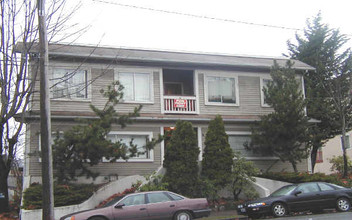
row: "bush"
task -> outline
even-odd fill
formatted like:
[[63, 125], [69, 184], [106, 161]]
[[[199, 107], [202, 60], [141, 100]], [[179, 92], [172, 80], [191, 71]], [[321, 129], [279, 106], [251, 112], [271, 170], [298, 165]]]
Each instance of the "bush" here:
[[199, 195], [198, 156], [200, 152], [197, 143], [197, 137], [195, 132], [191, 123], [186, 121], [179, 121], [176, 123], [176, 127], [172, 134], [171, 138], [168, 144], [166, 144], [164, 166], [166, 169], [166, 173], [163, 179], [168, 185], [168, 189], [174, 192], [181, 194], [185, 196], [194, 197]]
[[141, 183], [139, 180], [136, 184], [133, 184], [131, 188], [126, 189], [122, 192], [113, 194], [113, 195], [108, 198], [100, 203], [96, 208], [100, 208], [109, 206], [114, 204], [125, 196], [125, 195], [136, 192], [136, 190], [140, 187]]
[[153, 174], [146, 177], [146, 180], [149, 182], [141, 186], [136, 190], [142, 192], [149, 191], [167, 191], [168, 189], [168, 183], [162, 181], [163, 177], [162, 175], [155, 175], [155, 173], [153, 173]]
[[331, 183], [339, 185], [346, 187], [352, 187], [352, 176], [351, 174], [348, 178], [344, 179], [338, 174], [334, 174], [328, 175], [321, 173], [316, 173], [312, 174], [306, 173], [282, 172], [274, 173], [276, 172], [267, 172], [269, 173], [264, 173], [257, 176], [261, 177], [275, 180], [293, 183], [312, 182], [318, 181]]
[[[341, 174], [343, 174], [344, 166], [344, 161], [343, 156], [333, 156], [333, 158], [329, 159], [329, 162], [332, 164], [331, 171], [336, 171]], [[348, 173], [351, 173], [352, 169], [352, 162], [348, 156], [347, 157], [347, 161], [348, 167], [347, 169]]]
[[234, 155], [228, 141], [228, 136], [225, 131], [224, 123], [220, 115], [217, 115], [215, 119], [211, 120], [209, 124], [205, 139], [205, 146], [203, 155], [201, 176], [209, 180], [220, 190], [224, 188], [227, 185], [231, 183], [231, 177], [233, 161]]
[[[98, 187], [97, 185], [87, 184], [78, 184], [62, 185], [54, 184], [54, 203], [55, 207], [70, 205], [77, 204], [81, 203], [89, 198]], [[34, 183], [28, 188], [24, 191], [23, 202], [23, 208], [28, 210], [35, 209], [40, 209], [42, 206], [42, 184]]]

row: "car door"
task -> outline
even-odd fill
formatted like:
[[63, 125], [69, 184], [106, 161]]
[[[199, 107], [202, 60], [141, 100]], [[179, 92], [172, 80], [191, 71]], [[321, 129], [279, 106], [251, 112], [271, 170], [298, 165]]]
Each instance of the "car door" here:
[[320, 202], [320, 190], [317, 184], [315, 183], [306, 183], [299, 185], [293, 193], [293, 196], [290, 196], [288, 200], [289, 205], [291, 210], [294, 211], [299, 211], [310, 210], [319, 208]]
[[147, 203], [148, 201], [147, 208], [150, 220], [151, 219], [172, 219], [174, 213], [175, 213], [177, 206], [177, 202], [173, 200], [170, 196], [168, 196], [166, 192], [149, 192], [151, 193], [146, 193], [147, 197]]
[[142, 194], [133, 194], [129, 196], [127, 196], [116, 204], [113, 210], [113, 212], [114, 220], [143, 220], [148, 219], [147, 205], [145, 201], [145, 195], [144, 193]]
[[337, 193], [336, 189], [332, 186], [328, 184], [324, 183], [318, 183], [318, 185], [321, 190], [321, 196], [320, 205], [321, 209], [328, 208], [335, 208], [337, 195], [336, 193]]

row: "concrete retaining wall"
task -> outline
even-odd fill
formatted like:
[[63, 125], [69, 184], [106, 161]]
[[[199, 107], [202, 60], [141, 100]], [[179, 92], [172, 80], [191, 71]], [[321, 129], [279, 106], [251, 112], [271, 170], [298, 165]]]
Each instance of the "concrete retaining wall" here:
[[[139, 181], [145, 182], [145, 178], [136, 174], [135, 176], [131, 176], [120, 179], [110, 183], [101, 188], [96, 192], [87, 200], [81, 204], [69, 206], [60, 207], [56, 207], [54, 210], [55, 215], [55, 219], [58, 219], [63, 216], [70, 213], [90, 209], [95, 208], [99, 203], [103, 201], [112, 195], [116, 193], [122, 192], [126, 189], [131, 187], [133, 183], [137, 183]], [[27, 220], [42, 219], [42, 209], [34, 210], [25, 210], [21, 209], [21, 220]]]

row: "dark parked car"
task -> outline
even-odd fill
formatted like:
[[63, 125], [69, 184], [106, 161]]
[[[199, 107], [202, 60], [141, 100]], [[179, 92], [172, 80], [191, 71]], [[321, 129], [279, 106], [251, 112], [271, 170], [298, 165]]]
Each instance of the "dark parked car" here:
[[336, 208], [337, 210], [342, 212], [350, 210], [352, 198], [352, 189], [339, 186], [338, 185], [321, 182], [310, 182], [308, 183], [294, 184], [285, 186], [272, 193], [270, 196], [253, 201], [247, 202], [238, 206], [238, 212], [247, 215], [252, 218], [257, 218], [262, 215], [271, 214], [276, 217], [281, 217], [286, 215], [290, 212], [310, 211], [314, 213], [320, 212], [324, 209]]
[[151, 192], [145, 192], [129, 194], [119, 200], [113, 204], [104, 208], [89, 210], [68, 215], [61, 217], [60, 220], [117, 220], [134, 219], [132, 220], [160, 219], [189, 220], [197, 218], [206, 217], [210, 215], [210, 209], [207, 200], [203, 198], [193, 199], [187, 198], [178, 194], [166, 191], [153, 191]]

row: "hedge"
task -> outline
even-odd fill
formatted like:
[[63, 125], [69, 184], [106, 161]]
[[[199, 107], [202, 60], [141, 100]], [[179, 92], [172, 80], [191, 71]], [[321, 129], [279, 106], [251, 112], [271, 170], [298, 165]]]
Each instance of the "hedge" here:
[[[70, 205], [77, 204], [81, 203], [86, 200], [93, 195], [93, 192], [97, 190], [99, 186], [91, 184], [80, 184], [60, 185], [54, 184], [54, 203], [55, 207]], [[42, 206], [42, 184], [34, 183], [28, 188], [24, 191], [23, 202], [23, 208], [29, 210], [36, 209], [40, 209]]]
[[344, 179], [338, 174], [334, 174], [328, 175], [321, 173], [317, 173], [311, 174], [307, 173], [281, 172], [267, 172], [269, 173], [264, 173], [259, 175], [258, 177], [261, 177], [275, 180], [293, 183], [312, 182], [326, 182], [335, 184], [340, 185], [346, 187], [352, 187], [352, 175]]

